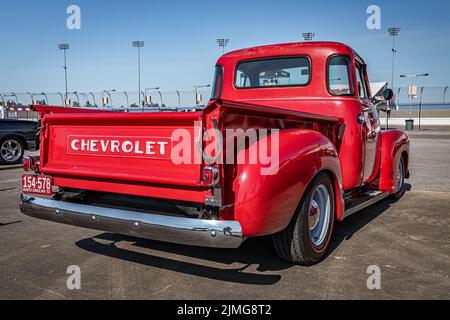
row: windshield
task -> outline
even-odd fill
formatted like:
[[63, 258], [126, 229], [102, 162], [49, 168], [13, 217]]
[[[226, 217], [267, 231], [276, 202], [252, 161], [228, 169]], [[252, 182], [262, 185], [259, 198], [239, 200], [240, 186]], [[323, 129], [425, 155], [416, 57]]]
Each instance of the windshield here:
[[235, 82], [235, 88], [255, 88], [272, 87], [295, 86], [303, 86], [309, 83], [311, 75], [311, 69], [310, 60], [306, 57], [291, 57], [287, 58], [274, 58], [262, 60], [257, 60], [241, 62], [237, 68]]

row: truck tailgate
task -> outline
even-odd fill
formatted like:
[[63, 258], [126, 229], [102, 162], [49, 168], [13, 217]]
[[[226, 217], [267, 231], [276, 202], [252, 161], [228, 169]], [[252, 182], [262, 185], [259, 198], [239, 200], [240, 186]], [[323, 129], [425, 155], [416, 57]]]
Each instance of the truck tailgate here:
[[41, 137], [41, 171], [45, 174], [63, 178], [72, 177], [89, 181], [113, 181], [131, 185], [136, 184], [171, 185], [189, 187], [199, 187], [201, 164], [190, 163], [177, 165], [172, 160], [172, 149], [174, 145], [172, 134], [176, 129], [186, 129], [190, 134], [189, 141], [192, 151], [195, 137], [194, 122], [201, 121], [202, 114], [198, 112], [186, 113], [110, 113], [53, 114], [46, 115], [43, 120], [43, 131]]

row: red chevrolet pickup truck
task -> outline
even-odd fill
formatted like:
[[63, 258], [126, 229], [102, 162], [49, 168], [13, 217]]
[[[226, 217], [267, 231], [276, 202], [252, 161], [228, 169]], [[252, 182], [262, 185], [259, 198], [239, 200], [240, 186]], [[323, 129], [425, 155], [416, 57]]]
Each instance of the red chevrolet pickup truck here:
[[[211, 100], [204, 109], [187, 112], [106, 112], [58, 107], [36, 107], [41, 114], [40, 157], [24, 159], [24, 169], [31, 172], [24, 175], [20, 207], [24, 214], [37, 218], [121, 234], [187, 245], [223, 248], [238, 248], [246, 238], [272, 235], [275, 250], [283, 260], [303, 265], [312, 265], [323, 259], [327, 250], [335, 223], [387, 197], [398, 199], [406, 192], [404, 182], [409, 176], [409, 139], [402, 131], [381, 129], [378, 111], [371, 95], [365, 62], [354, 50], [343, 44], [331, 42], [310, 42], [262, 46], [227, 53], [217, 61]], [[386, 89], [384, 98], [392, 100], [392, 90]]]

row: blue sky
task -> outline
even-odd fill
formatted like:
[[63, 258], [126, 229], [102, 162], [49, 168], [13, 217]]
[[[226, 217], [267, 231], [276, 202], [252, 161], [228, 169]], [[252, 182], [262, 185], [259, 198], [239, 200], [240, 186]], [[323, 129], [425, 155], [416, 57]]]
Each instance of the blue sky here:
[[[398, 42], [397, 76], [401, 73], [431, 73], [431, 78], [421, 80], [421, 84], [432, 86], [450, 85], [450, 2], [446, 0], [408, 1], [379, 0], [365, 1], [288, 1], [282, 0], [236, 1], [232, 0], [218, 1], [181, 1], [93, 0], [71, 1], [59, 0], [23, 1], [1, 0], [2, 14], [0, 33], [2, 44], [0, 51], [0, 92], [19, 91], [64, 91], [63, 54], [57, 50], [57, 43], [68, 42], [72, 46], [68, 52], [69, 70], [69, 90], [88, 91], [99, 91], [112, 88], [137, 91], [136, 49], [131, 46], [132, 40], [145, 40], [145, 46], [142, 51], [142, 87], [160, 86], [162, 90], [192, 90], [193, 84], [211, 83], [214, 64], [221, 52], [216, 43], [216, 37], [231, 38], [227, 50], [267, 44], [300, 41], [302, 32], [313, 31], [317, 34], [316, 40], [330, 40], [348, 43], [368, 61], [371, 81], [390, 80], [391, 42], [387, 35], [387, 28], [393, 25], [403, 27]], [[382, 30], [369, 31], [366, 26], [367, 7], [372, 4], [381, 6]], [[81, 30], [67, 30], [66, 25], [66, 9], [71, 3], [81, 7]], [[397, 77], [397, 83], [406, 84]]]

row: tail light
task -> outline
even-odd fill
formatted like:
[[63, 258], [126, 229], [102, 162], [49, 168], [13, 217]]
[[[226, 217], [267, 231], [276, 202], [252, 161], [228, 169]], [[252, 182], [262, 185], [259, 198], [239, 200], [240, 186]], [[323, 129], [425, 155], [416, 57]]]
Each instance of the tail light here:
[[24, 157], [23, 160], [23, 164], [22, 166], [24, 171], [38, 171], [39, 163], [39, 158], [37, 157]]
[[219, 182], [220, 177], [220, 173], [218, 169], [214, 167], [208, 167], [210, 166], [206, 167], [202, 170], [202, 182], [207, 186], [217, 186]]

